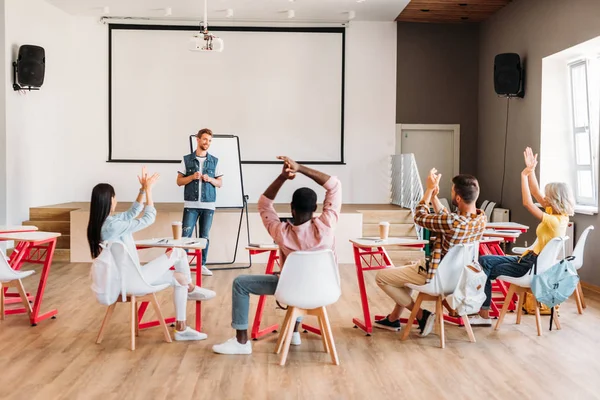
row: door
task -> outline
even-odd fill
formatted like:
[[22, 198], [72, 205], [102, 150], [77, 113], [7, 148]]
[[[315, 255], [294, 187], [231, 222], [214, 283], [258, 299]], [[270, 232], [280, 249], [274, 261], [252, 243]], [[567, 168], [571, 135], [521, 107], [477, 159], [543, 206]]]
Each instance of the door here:
[[396, 154], [406, 154], [410, 153], [414, 154], [420, 178], [425, 188], [425, 180], [431, 168], [436, 168], [442, 175], [439, 197], [447, 199], [450, 204], [451, 198], [452, 177], [458, 174], [459, 166], [459, 125], [419, 125], [399, 124], [397, 129], [396, 146]]

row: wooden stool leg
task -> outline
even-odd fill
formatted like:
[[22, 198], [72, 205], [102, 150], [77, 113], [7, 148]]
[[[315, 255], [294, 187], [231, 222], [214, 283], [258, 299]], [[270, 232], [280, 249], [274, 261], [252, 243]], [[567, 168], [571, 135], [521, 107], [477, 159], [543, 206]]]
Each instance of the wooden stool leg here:
[[166, 342], [171, 343], [172, 341], [168, 328], [166, 324], [162, 313], [155, 294], [154, 293], [150, 295], [149, 300], [152, 303], [154, 310], [162, 328], [164, 336]]
[[137, 323], [136, 318], [136, 311], [137, 307], [136, 296], [131, 296], [130, 301], [131, 329], [130, 328], [131, 334], [131, 351], [135, 350], [136, 340], [136, 329], [135, 327]]
[[321, 310], [321, 314], [323, 319], [323, 324], [326, 331], [326, 338], [328, 346], [330, 350], [330, 354], [332, 361], [334, 365], [339, 365], [339, 360], [336, 349], [333, 336], [331, 327], [326, 308], [322, 306]]
[[318, 321], [320, 330], [321, 332], [321, 337], [325, 352], [329, 354], [330, 354], [331, 350], [329, 347], [328, 341], [324, 331], [326, 331], [325, 324], [322, 317], [321, 313], [318, 310], [317, 317]]
[[138, 308], [136, 304], [135, 311], [135, 336], [138, 337], [139, 337], [139, 306]]
[[114, 310], [116, 306], [116, 303], [111, 304], [113, 305], [108, 306], [107, 311], [103, 320], [100, 331], [99, 332], [97, 338], [96, 343], [99, 344], [102, 342], [105, 330], [108, 324]]
[[406, 340], [408, 337], [413, 324], [424, 297], [422, 293], [419, 293], [412, 311], [411, 312], [410, 316], [401, 333], [401, 340]]
[[280, 366], [284, 366], [286, 362], [293, 333], [292, 325], [300, 314], [299, 310], [295, 307], [292, 307], [292, 313], [290, 316], [290, 320], [288, 323], [289, 326], [287, 330], [284, 342], [281, 356], [280, 361]]
[[284, 341], [287, 335], [288, 329], [290, 329], [290, 321], [291, 315], [293, 311], [291, 307], [289, 307], [286, 313], [283, 324], [281, 326], [280, 332], [278, 340], [276, 347], [276, 354], [280, 354], [281, 350], [282, 350]]
[[585, 300], [584, 295], [581, 284], [579, 281], [577, 288], [578, 291], [580, 296], [581, 302], [583, 309], [587, 308], [587, 306]]
[[536, 324], [538, 335], [538, 336], [542, 336], [542, 331], [541, 318], [540, 313], [539, 304], [536, 300], [535, 318], [536, 316]]
[[15, 282], [15, 286], [19, 294], [24, 306], [28, 313], [29, 317], [31, 317], [32, 312], [32, 308], [23, 285], [22, 281], [20, 279], [16, 281]]
[[0, 320], [4, 320], [5, 318], [5, 303], [4, 305], [5, 299], [4, 292], [4, 288], [1, 282], [0, 283]]
[[579, 288], [578, 286], [574, 292], [574, 294], [578, 312], [579, 315], [583, 314], [583, 306], [580, 291], [579, 293]]
[[[498, 330], [503, 320], [511, 302], [512, 301], [506, 300], [505, 300], [503, 304], [503, 306], [494, 329]], [[515, 286], [514, 284], [510, 284], [507, 294], [506, 299], [512, 299], [513, 296], [515, 292]]]
[[557, 306], [555, 306], [554, 309], [554, 313], [553, 320], [557, 330], [561, 330], [560, 319], [559, 319]]
[[436, 318], [439, 322], [438, 321], [439, 327], [439, 331], [441, 348], [444, 349], [445, 347], [445, 334], [444, 323], [443, 312], [442, 299], [440, 296], [436, 301], [436, 311], [437, 313]]
[[523, 311], [523, 309], [525, 298], [528, 295], [524, 292], [520, 292], [518, 296], [519, 297], [516, 321], [516, 324], [520, 324]]
[[466, 315], [462, 317], [462, 321], [467, 332], [470, 342], [475, 343], [476, 343], [476, 340], [471, 326], [469, 320], [468, 315], [467, 317]]

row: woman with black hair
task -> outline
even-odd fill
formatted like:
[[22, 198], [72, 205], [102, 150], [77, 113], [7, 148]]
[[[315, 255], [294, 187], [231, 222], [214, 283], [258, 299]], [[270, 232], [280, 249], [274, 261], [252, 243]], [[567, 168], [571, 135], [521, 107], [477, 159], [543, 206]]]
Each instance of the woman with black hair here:
[[[153, 204], [152, 195], [152, 188], [160, 176], [156, 173], [149, 177], [144, 166], [142, 170], [142, 175], [138, 177], [141, 187], [137, 198], [128, 211], [116, 214], [114, 213], [117, 203], [114, 189], [110, 184], [102, 183], [95, 186], [92, 192], [89, 221], [87, 231], [87, 236], [92, 258], [98, 257], [102, 250], [101, 243], [108, 241], [119, 241], [123, 242], [135, 263], [140, 264], [134, 240], [132, 234], [145, 228], [155, 222], [156, 210]], [[170, 283], [174, 290], [174, 302], [176, 314], [175, 340], [181, 341], [206, 339], [207, 335], [186, 326], [186, 309], [187, 301], [206, 301], [216, 296], [214, 291], [198, 287], [192, 283], [190, 269], [186, 253], [181, 249], [175, 249], [168, 254], [165, 254], [146, 264], [140, 269], [146, 281], [151, 284]], [[146, 198], [146, 208], [142, 204], [144, 194]], [[171, 266], [175, 266], [175, 272], [170, 270]], [[143, 211], [141, 218], [135, 218]]]

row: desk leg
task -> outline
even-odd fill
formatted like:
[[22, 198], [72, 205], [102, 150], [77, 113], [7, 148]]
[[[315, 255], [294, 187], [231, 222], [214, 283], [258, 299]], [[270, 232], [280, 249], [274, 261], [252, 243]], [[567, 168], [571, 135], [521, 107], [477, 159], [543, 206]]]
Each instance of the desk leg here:
[[362, 266], [362, 262], [360, 254], [360, 250], [357, 246], [353, 246], [354, 256], [358, 283], [361, 299], [363, 314], [364, 322], [357, 318], [352, 319], [355, 326], [361, 329], [370, 337], [372, 330], [372, 325], [369, 308], [368, 301], [364, 279], [364, 274]]
[[[202, 271], [201, 266], [202, 254], [202, 250], [196, 248], [195, 255], [197, 261], [196, 274], [196, 284], [198, 287], [202, 287]], [[202, 319], [201, 315], [202, 311], [202, 301], [196, 301], [195, 308], [196, 313], [195, 320], [195, 329], [199, 332], [201, 332]], [[200, 265], [198, 265], [198, 260], [200, 260]]]
[[[263, 313], [266, 300], [266, 295], [260, 295], [259, 300], [253, 324], [251, 333], [251, 337], [254, 341], [267, 334], [276, 332], [279, 327], [277, 324], [268, 327], [262, 330], [260, 328]], [[269, 254], [269, 258], [266, 267], [265, 274], [273, 274], [276, 261], [278, 257], [277, 254], [277, 250], [271, 250]]]
[[[47, 243], [47, 250], [38, 288], [34, 303], [30, 321], [32, 326], [36, 326], [38, 322], [47, 319], [56, 315], [58, 310], [54, 309], [41, 315], [39, 314], [44, 292], [51, 266], [54, 252], [56, 245], [56, 238]], [[24, 253], [27, 253], [28, 246], [25, 246]]]

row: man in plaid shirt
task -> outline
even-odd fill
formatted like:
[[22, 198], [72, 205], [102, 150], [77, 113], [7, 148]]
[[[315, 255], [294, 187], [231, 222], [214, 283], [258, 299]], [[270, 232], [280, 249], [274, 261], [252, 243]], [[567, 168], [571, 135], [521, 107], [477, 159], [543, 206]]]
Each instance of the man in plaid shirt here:
[[[486, 225], [486, 217], [484, 211], [476, 209], [476, 203], [479, 193], [479, 186], [476, 178], [469, 175], [458, 175], [453, 178], [452, 197], [452, 204], [458, 208], [458, 213], [450, 213], [441, 203], [437, 197], [441, 175], [433, 168], [427, 179], [426, 190], [422, 199], [416, 208], [414, 218], [415, 223], [433, 232], [437, 233], [430, 262], [423, 260], [417, 261], [408, 265], [379, 271], [376, 277], [376, 281], [380, 288], [396, 302], [394, 310], [385, 318], [375, 323], [377, 327], [396, 331], [400, 329], [400, 315], [405, 307], [412, 311], [414, 304], [411, 295], [412, 291], [405, 284], [423, 285], [431, 281], [434, 277], [441, 260], [451, 247], [458, 244], [472, 243], [481, 239]], [[417, 314], [417, 319], [422, 336], [427, 336], [432, 330], [435, 319], [433, 314], [427, 310], [420, 309]], [[430, 213], [429, 207], [432, 202], [435, 213]]]

